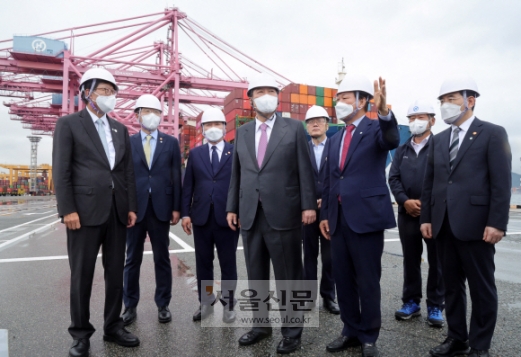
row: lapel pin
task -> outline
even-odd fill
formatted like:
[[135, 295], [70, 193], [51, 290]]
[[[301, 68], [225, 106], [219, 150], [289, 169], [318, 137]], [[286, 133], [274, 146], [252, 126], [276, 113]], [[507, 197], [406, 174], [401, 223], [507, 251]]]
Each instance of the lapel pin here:
[[116, 132], [117, 134], [117, 129], [113, 128], [112, 127], [112, 131]]
[[470, 137], [469, 140], [472, 140], [473, 138], [474, 137]]
[[362, 134], [362, 132], [359, 133]]
[[473, 135], [477, 135], [477, 132], [473, 132]]

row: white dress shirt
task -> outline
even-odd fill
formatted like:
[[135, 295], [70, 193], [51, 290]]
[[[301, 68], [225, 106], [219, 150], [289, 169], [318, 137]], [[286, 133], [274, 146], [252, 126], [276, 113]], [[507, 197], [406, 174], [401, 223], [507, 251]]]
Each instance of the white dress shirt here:
[[411, 144], [417, 155], [418, 157], [419, 152], [424, 148], [428, 141], [430, 137], [430, 135], [427, 136], [427, 137], [423, 139], [420, 143], [416, 143], [414, 140], [414, 138], [411, 139]]
[[[475, 118], [475, 116], [473, 115], [463, 123], [459, 126], [460, 130], [458, 134], [459, 141], [458, 144], [458, 149], [460, 148], [466, 134], [469, 129], [470, 126]], [[454, 129], [458, 126], [451, 124], [451, 135], [449, 143], [449, 147], [450, 147], [450, 143], [452, 143], [452, 138], [454, 133]]]
[[312, 141], [313, 147], [316, 163], [317, 169], [320, 170], [320, 165], [323, 153], [327, 139], [327, 136], [322, 142], [317, 145]]
[[112, 136], [110, 127], [105, 113], [101, 118], [99, 118], [87, 107], [87, 109], [94, 123], [96, 130], [98, 126], [96, 122], [97, 122], [98, 119], [102, 120], [109, 152], [109, 160], [111, 171], [114, 167], [115, 163], [115, 150]]
[[[257, 117], [255, 120], [255, 148], [256, 156], [258, 153], [258, 148], [261, 135], [262, 131], [259, 126], [264, 122], [261, 122]], [[273, 114], [271, 118], [265, 121], [265, 124], [268, 126], [266, 130], [267, 136], [267, 142], [269, 142], [274, 123], [276, 118], [276, 114]]]
[[209, 142], [208, 143], [209, 152], [210, 162], [212, 162], [212, 146], [216, 146], [216, 150], [219, 158], [219, 162], [221, 160], [222, 154], [223, 153], [225, 144], [224, 145], [224, 140], [221, 140], [219, 143], [215, 144], [213, 144]]

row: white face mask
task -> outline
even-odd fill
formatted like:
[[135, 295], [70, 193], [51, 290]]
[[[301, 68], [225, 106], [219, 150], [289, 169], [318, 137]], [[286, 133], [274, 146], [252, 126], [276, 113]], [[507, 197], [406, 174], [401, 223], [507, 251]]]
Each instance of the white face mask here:
[[426, 120], [415, 119], [409, 126], [411, 134], [414, 135], [421, 135], [427, 131], [429, 122], [430, 121]]
[[220, 129], [216, 127], [212, 127], [207, 130], [204, 131], [204, 135], [207, 140], [211, 142], [217, 142], [221, 140], [224, 136], [225, 135], [224, 130]]
[[454, 123], [455, 122], [459, 119], [466, 113], [468, 109], [461, 111], [461, 106], [456, 104], [446, 102], [441, 105], [441, 116], [445, 123], [450, 124]]
[[262, 114], [267, 115], [269, 115], [275, 112], [277, 108], [278, 104], [278, 97], [272, 95], [266, 94], [262, 96], [255, 99], [254, 100], [255, 106], [257, 110], [258, 111]]
[[353, 105], [350, 105], [342, 102], [338, 102], [335, 107], [335, 111], [336, 113], [337, 119], [345, 120], [346, 118], [350, 116], [354, 113], [354, 109]]
[[98, 95], [96, 99], [96, 104], [100, 110], [104, 113], [107, 113], [113, 111], [115, 107], [116, 103], [116, 97], [115, 95], [107, 96], [102, 96]]
[[141, 116], [141, 126], [147, 130], [152, 131], [156, 130], [160, 122], [161, 118], [157, 115], [153, 113], [149, 113], [149, 114]]

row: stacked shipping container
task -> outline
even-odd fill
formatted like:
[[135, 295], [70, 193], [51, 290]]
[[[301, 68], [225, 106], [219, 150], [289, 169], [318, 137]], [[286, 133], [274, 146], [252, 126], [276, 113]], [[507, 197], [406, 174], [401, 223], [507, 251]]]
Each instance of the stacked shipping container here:
[[[301, 84], [291, 83], [282, 89], [279, 96], [279, 105], [277, 110], [282, 116], [304, 121], [307, 110], [313, 105], [324, 107], [331, 119], [331, 123], [337, 124], [337, 120], [335, 110], [337, 89], [324, 87], [312, 86]], [[233, 141], [235, 137], [235, 132], [237, 127], [249, 121], [253, 120], [255, 113], [248, 98], [246, 89], [234, 89], [224, 100], [224, 107], [223, 111], [227, 122], [225, 140], [229, 142]], [[195, 144], [189, 147], [199, 146], [203, 144], [202, 128], [200, 124], [202, 113], [196, 119], [196, 135]], [[369, 119], [377, 119], [377, 111], [373, 101], [371, 101], [370, 108], [366, 115]]]

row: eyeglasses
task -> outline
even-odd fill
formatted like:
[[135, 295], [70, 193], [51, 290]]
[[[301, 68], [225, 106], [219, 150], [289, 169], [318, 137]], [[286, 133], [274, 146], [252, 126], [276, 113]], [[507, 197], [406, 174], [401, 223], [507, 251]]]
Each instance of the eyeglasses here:
[[98, 88], [94, 91], [97, 92], [98, 94], [107, 95], [114, 95], [118, 92], [117, 91], [111, 88]]
[[311, 125], [318, 124], [322, 124], [326, 122], [326, 119], [324, 118], [314, 118], [312, 119], [308, 119], [306, 122]]

